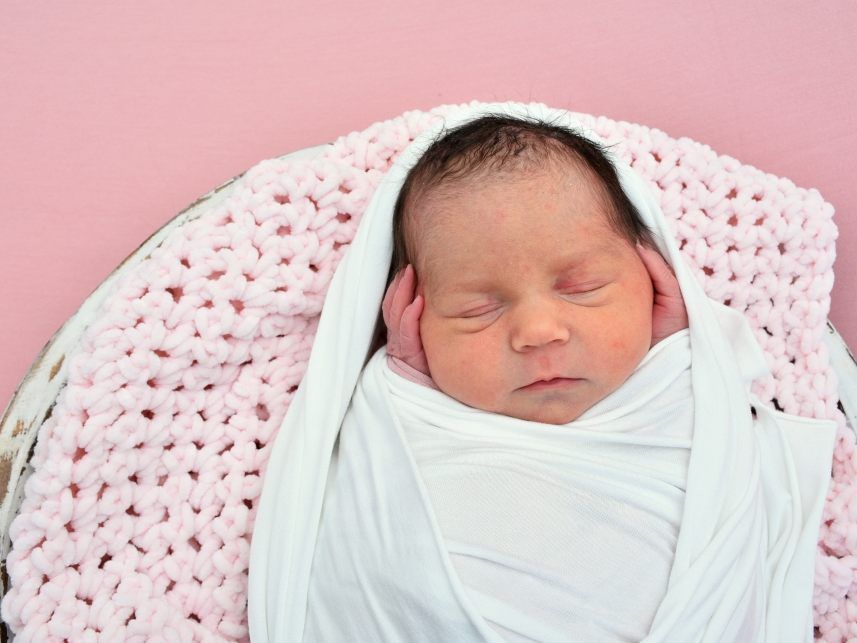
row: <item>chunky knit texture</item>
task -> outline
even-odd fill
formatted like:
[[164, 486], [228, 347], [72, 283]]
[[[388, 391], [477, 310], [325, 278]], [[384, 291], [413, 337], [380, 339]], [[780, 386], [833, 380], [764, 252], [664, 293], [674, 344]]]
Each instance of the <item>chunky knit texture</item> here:
[[[229, 198], [176, 230], [151, 256], [121, 278], [70, 358], [68, 382], [39, 433], [23, 503], [10, 531], [15, 546], [7, 561], [12, 588], [2, 602], [2, 615], [22, 641], [247, 640], [246, 591], [250, 536], [270, 446], [305, 369], [327, 287], [377, 183], [398, 153], [439, 116], [461, 108], [449, 104], [427, 112], [413, 111], [339, 138], [322, 157], [311, 160], [265, 159], [233, 184]], [[580, 114], [582, 119], [650, 182], [688, 260], [709, 295], [746, 314], [774, 374], [753, 384], [757, 396], [790, 413], [838, 421], [834, 468], [819, 540], [814, 605], [817, 636], [831, 642], [857, 638], [857, 459], [854, 436], [837, 407], [836, 381], [823, 340], [833, 278], [836, 233], [832, 207], [817, 193], [751, 167], [686, 138], [675, 139], [654, 128]]]

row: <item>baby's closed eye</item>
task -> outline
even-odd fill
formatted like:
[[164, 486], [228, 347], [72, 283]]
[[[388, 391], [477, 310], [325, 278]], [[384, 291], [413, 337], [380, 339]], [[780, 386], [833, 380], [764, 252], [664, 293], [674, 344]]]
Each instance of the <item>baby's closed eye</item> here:
[[442, 315], [462, 332], [471, 333], [483, 330], [494, 324], [497, 320], [501, 319], [508, 304], [498, 299], [490, 300], [482, 300], [451, 307]]
[[[559, 296], [573, 304], [586, 305], [595, 305], [602, 301], [612, 282], [599, 281], [582, 284], [566, 285], [557, 288], [556, 291]], [[449, 315], [451, 318], [481, 322], [491, 321], [499, 317], [512, 304], [509, 302], [495, 301], [463, 307]]]
[[560, 294], [568, 297], [581, 298], [586, 298], [598, 295], [603, 294], [607, 286], [609, 286], [611, 282], [597, 282], [599, 283], [581, 284], [577, 284], [570, 286], [560, 287], [559, 290]]
[[467, 319], [470, 318], [484, 317], [497, 312], [502, 308], [502, 304], [498, 303], [493, 303], [470, 308], [454, 316]]

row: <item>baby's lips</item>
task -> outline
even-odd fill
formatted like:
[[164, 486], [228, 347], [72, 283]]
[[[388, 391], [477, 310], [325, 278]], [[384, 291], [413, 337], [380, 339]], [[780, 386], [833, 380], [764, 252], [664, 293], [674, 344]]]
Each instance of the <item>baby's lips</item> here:
[[583, 382], [582, 378], [574, 378], [558, 377], [548, 380], [537, 380], [518, 389], [522, 391], [555, 390], [565, 390], [577, 386], [579, 382]]

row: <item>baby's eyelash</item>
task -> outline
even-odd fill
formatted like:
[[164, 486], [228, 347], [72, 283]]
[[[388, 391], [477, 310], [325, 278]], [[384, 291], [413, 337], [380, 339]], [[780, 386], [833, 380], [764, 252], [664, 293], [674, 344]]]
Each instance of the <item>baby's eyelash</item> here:
[[[586, 285], [582, 287], [558, 289], [561, 295], [572, 297], [586, 296], [595, 294], [605, 288], [608, 284], [604, 283], [599, 283], [596, 285]], [[485, 317], [499, 311], [503, 305], [490, 305], [488, 306], [483, 306], [467, 311], [461, 313], [455, 316], [462, 319], [475, 319]]]
[[596, 286], [598, 287], [583, 289], [585, 290], [577, 289], [565, 289], [563, 292], [570, 295], [575, 294], [589, 294], [594, 293], [604, 287], [602, 286]]
[[458, 316], [465, 318], [474, 318], [483, 316], [491, 313], [496, 311], [500, 306], [494, 306], [487, 309], [477, 309], [474, 311], [468, 311]]

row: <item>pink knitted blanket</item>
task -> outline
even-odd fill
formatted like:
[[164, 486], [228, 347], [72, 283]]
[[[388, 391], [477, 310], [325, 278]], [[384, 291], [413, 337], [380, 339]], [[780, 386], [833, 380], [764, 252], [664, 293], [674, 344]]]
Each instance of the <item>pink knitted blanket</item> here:
[[[12, 589], [2, 600], [2, 615], [22, 641], [246, 640], [246, 586], [250, 537], [269, 448], [303, 374], [327, 287], [378, 181], [398, 153], [437, 117], [460, 107], [448, 104], [427, 112], [413, 111], [340, 138], [317, 160], [263, 160], [233, 184], [229, 198], [179, 228], [145, 261], [122, 278], [70, 358], [68, 383], [40, 431], [22, 507], [10, 530], [14, 546], [7, 563]], [[814, 604], [817, 639], [842, 642], [857, 635], [857, 459], [854, 436], [837, 407], [836, 382], [823, 341], [833, 278], [836, 233], [832, 208], [819, 194], [716, 153], [704, 145], [635, 124], [581, 115], [651, 184], [687, 258], [708, 294], [747, 315], [774, 374], [755, 383], [753, 393], [790, 413], [835, 419], [839, 425], [832, 481], [823, 515], [818, 550]]]

